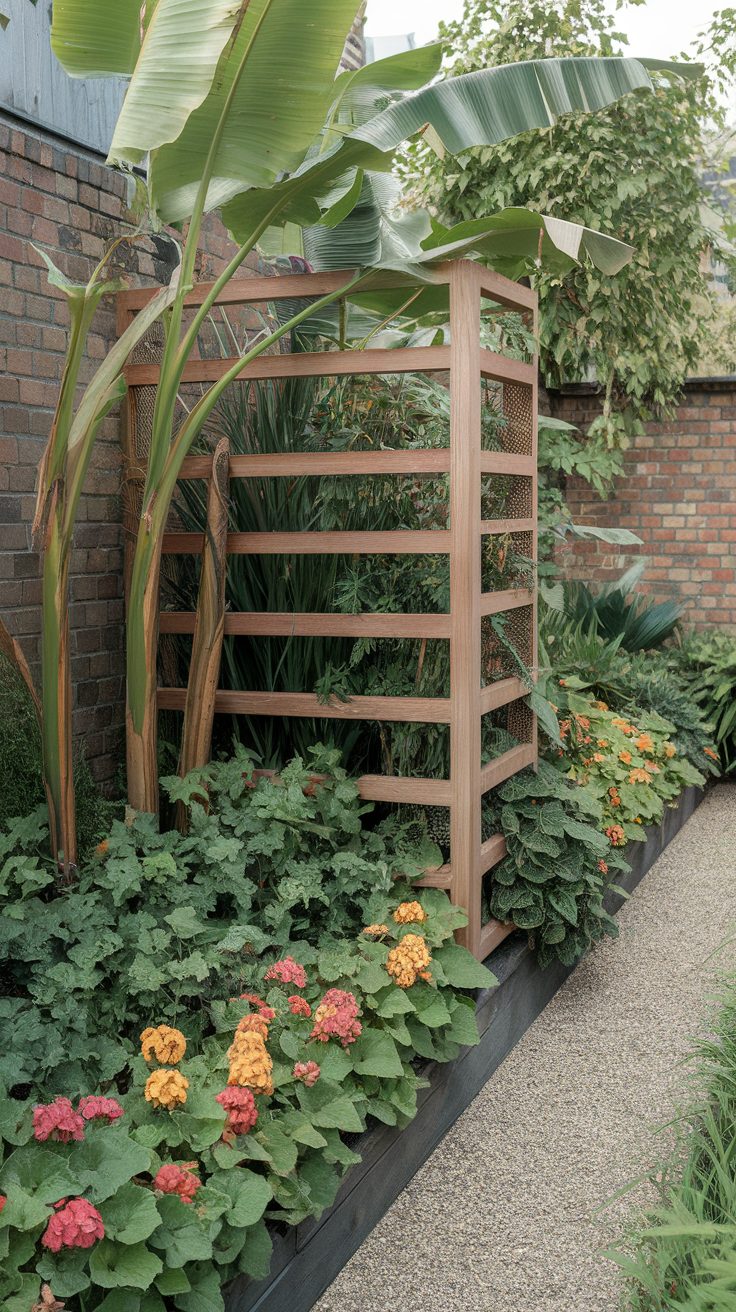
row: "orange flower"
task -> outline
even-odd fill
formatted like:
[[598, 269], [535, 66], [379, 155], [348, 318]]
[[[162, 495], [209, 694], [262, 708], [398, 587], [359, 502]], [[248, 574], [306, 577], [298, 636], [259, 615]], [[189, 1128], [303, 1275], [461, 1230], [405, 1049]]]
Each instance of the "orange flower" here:
[[598, 700], [593, 703], [596, 709], [603, 711], [608, 711], [608, 706], [606, 702]]
[[620, 825], [614, 825], [606, 828], [605, 832], [611, 843], [615, 847], [623, 846], [625, 842], [625, 833], [623, 829]]
[[634, 745], [641, 751], [649, 751], [653, 750], [654, 744], [653, 740], [649, 734], [641, 733], [634, 741]]
[[[676, 748], [673, 743], [667, 742], [664, 746], [664, 753], [667, 759], [672, 759], [676, 754]], [[706, 752], [710, 749], [706, 749], [705, 748]]]
[[605, 748], [609, 746], [608, 740], [602, 738], [597, 740], [597, 746], [600, 748]]
[[412, 986], [418, 977], [427, 980], [432, 979], [427, 967], [431, 964], [431, 955], [423, 936], [415, 934], [407, 934], [388, 954], [386, 968], [398, 987], [406, 989]]
[[619, 754], [619, 760], [627, 765], [631, 764], [632, 758], [631, 753], [627, 751], [623, 750]]
[[235, 1033], [233, 1042], [228, 1051], [230, 1066], [227, 1084], [231, 1086], [249, 1087], [256, 1093], [269, 1095], [273, 1093], [272, 1071], [273, 1062], [266, 1048], [264, 1038], [256, 1032], [240, 1030]]
[[597, 763], [603, 762], [605, 758], [601, 752], [596, 752], [593, 756], [592, 760]]
[[361, 932], [365, 935], [376, 938], [380, 937], [389, 933], [389, 928], [386, 924], [380, 923], [376, 923], [363, 928]]
[[604, 859], [599, 859], [597, 866], [598, 871], [604, 875], [608, 873], [609, 868], [607, 864]]
[[144, 1092], [146, 1100], [152, 1102], [155, 1107], [164, 1107], [171, 1110], [186, 1103], [189, 1080], [178, 1071], [171, 1069], [159, 1068], [150, 1074], [146, 1083]]
[[[718, 753], [709, 747], [704, 748], [704, 753], [714, 761], [719, 761]], [[672, 753], [674, 755], [674, 748]]]
[[99, 842], [95, 848], [95, 852], [97, 856], [102, 857], [106, 855], [108, 850], [109, 844], [108, 840], [106, 839]]
[[640, 783], [650, 783], [650, 778], [648, 773], [645, 769], [635, 768], [628, 774], [628, 782], [633, 784]]
[[249, 1032], [258, 1034], [266, 1041], [269, 1034], [269, 1027], [267, 1022], [261, 1014], [250, 1014], [241, 1019], [236, 1028], [236, 1032], [247, 1033]]
[[140, 1034], [141, 1044], [141, 1053], [145, 1060], [150, 1061], [155, 1059], [161, 1063], [176, 1064], [183, 1058], [186, 1050], [186, 1040], [183, 1034], [177, 1029], [163, 1024], [155, 1028], [147, 1028]]
[[589, 718], [583, 715], [576, 714], [575, 718], [579, 726], [586, 730], [590, 728], [590, 722]]
[[418, 901], [402, 902], [393, 913], [393, 918], [396, 923], [401, 924], [405, 924], [417, 922], [422, 923], [427, 920], [427, 914], [421, 905]]

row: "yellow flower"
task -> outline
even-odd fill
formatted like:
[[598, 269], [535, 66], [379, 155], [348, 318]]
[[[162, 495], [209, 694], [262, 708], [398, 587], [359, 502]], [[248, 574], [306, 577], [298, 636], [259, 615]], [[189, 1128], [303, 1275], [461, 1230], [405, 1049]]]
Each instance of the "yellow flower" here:
[[629, 773], [628, 780], [631, 784], [638, 783], [650, 783], [650, 777], [646, 769], [636, 768]]
[[376, 923], [363, 928], [362, 934], [375, 938], [380, 937], [389, 933], [389, 928], [387, 925], [380, 923], [381, 924]]
[[145, 1098], [157, 1107], [164, 1107], [170, 1110], [183, 1105], [186, 1101], [189, 1082], [178, 1070], [160, 1068], [155, 1070], [149, 1075], [145, 1087]]
[[236, 1033], [249, 1032], [258, 1034], [262, 1037], [264, 1041], [268, 1039], [269, 1031], [268, 1023], [261, 1014], [250, 1014], [241, 1019], [236, 1028]]
[[[670, 742], [666, 742], [664, 746], [664, 753], [667, 759], [673, 758], [676, 754], [676, 748], [674, 744]], [[709, 749], [705, 749], [706, 751]]]
[[177, 1029], [165, 1025], [161, 1025], [155, 1028], [146, 1028], [141, 1035], [141, 1052], [144, 1058], [148, 1061], [155, 1059], [161, 1063], [176, 1064], [183, 1058], [186, 1050], [186, 1040], [183, 1034]]
[[402, 902], [396, 909], [393, 914], [393, 920], [399, 924], [406, 924], [414, 922], [424, 923], [427, 919], [427, 914], [418, 901]]
[[428, 980], [432, 978], [428, 970], [431, 961], [431, 955], [425, 940], [420, 934], [407, 934], [388, 954], [386, 969], [398, 987], [407, 989], [412, 986], [418, 977]]
[[254, 1092], [269, 1095], [273, 1093], [272, 1071], [273, 1067], [272, 1059], [267, 1051], [264, 1038], [258, 1032], [238, 1030], [235, 1035], [233, 1042], [228, 1051], [230, 1064], [228, 1084], [251, 1088]]

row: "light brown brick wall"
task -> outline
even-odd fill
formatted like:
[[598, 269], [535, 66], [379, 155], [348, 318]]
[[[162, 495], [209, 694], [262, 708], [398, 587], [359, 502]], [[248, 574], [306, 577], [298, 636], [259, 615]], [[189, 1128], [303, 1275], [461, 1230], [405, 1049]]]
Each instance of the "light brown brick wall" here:
[[[42, 245], [68, 277], [85, 282], [112, 239], [132, 229], [125, 203], [125, 180], [90, 154], [59, 144], [33, 130], [0, 119], [0, 613], [37, 670], [41, 626], [39, 556], [32, 548], [30, 528], [35, 502], [36, 471], [47, 440], [64, 360], [69, 315], [62, 293], [48, 284], [44, 265], [30, 243]], [[105, 423], [97, 443], [79, 512], [70, 584], [72, 674], [75, 691], [74, 732], [82, 738], [96, 777], [104, 782], [114, 777], [121, 755], [124, 714], [124, 669], [119, 422], [113, 415]], [[168, 282], [175, 259], [174, 248], [164, 235], [120, 247], [111, 268], [131, 284]], [[83, 379], [89, 377], [116, 336], [113, 298], [106, 298], [98, 310], [89, 339]], [[206, 229], [201, 275], [212, 276], [220, 269], [231, 246], [220, 224], [211, 222]]]
[[[610, 580], [642, 553], [649, 559], [642, 586], [659, 600], [677, 597], [687, 603], [685, 622], [699, 627], [721, 626], [736, 630], [736, 380], [689, 383], [673, 420], [651, 423], [625, 454], [625, 474], [617, 480], [613, 498], [601, 503], [580, 479], [568, 481], [567, 498], [574, 521], [598, 526], [627, 528], [642, 538], [643, 547], [620, 548], [594, 542], [577, 542], [562, 549], [559, 559], [569, 574]], [[585, 430], [601, 409], [596, 396], [551, 394], [547, 410]]]

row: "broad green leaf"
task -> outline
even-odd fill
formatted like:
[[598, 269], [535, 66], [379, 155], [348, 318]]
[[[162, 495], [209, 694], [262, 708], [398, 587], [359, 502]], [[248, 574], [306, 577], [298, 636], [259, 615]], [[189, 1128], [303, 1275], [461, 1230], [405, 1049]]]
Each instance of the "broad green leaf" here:
[[330, 110], [330, 120], [336, 117], [362, 123], [374, 111], [380, 97], [386, 93], [407, 92], [424, 87], [440, 71], [444, 47], [441, 42], [434, 42], [369, 63], [359, 69], [343, 71], [334, 83], [334, 100]]
[[[167, 222], [188, 218], [214, 142], [214, 154], [206, 208], [220, 205], [247, 187], [270, 187], [281, 173], [295, 171], [320, 132], [334, 92], [334, 78], [348, 29], [355, 15], [355, 0], [311, 0], [307, 11], [302, 0], [252, 0], [242, 8], [233, 41], [226, 48], [214, 80], [197, 47], [203, 23], [197, 10], [204, 0], [191, 0], [182, 14], [182, 0], [160, 0], [116, 132], [110, 156], [136, 163], [146, 149], [158, 148], [150, 163], [151, 191], [156, 210]], [[178, 51], [190, 39], [195, 76], [208, 83], [204, 93], [190, 109], [185, 70], [178, 59], [172, 71], [170, 41]], [[179, 131], [163, 137], [151, 111], [162, 100], [171, 116], [182, 123]], [[134, 120], [125, 124], [128, 102], [134, 94], [137, 113]], [[233, 10], [232, 0], [220, 0], [219, 8]], [[145, 55], [147, 59], [146, 79], [139, 78]], [[214, 0], [208, 0], [204, 7], [212, 12]], [[224, 116], [224, 126], [218, 138], [218, 125]]]
[[212, 1242], [193, 1205], [184, 1203], [176, 1195], [168, 1195], [158, 1200], [158, 1209], [162, 1218], [161, 1224], [151, 1236], [149, 1242], [151, 1247], [165, 1252], [166, 1266], [176, 1268], [184, 1266], [190, 1261], [205, 1261], [210, 1259], [212, 1254]]
[[354, 1045], [353, 1056], [354, 1068], [357, 1074], [377, 1076], [383, 1078], [400, 1077], [403, 1073], [403, 1065], [396, 1045], [391, 1037], [386, 1031], [366, 1028]]
[[94, 1283], [105, 1289], [128, 1287], [145, 1290], [151, 1285], [154, 1279], [163, 1269], [163, 1262], [142, 1243], [131, 1245], [120, 1244], [104, 1238], [90, 1251], [89, 1262], [90, 1275]]
[[133, 1244], [147, 1239], [159, 1225], [160, 1218], [153, 1193], [148, 1189], [131, 1181], [123, 1185], [115, 1194], [100, 1205], [106, 1236], [125, 1244]]
[[448, 982], [454, 987], [463, 988], [489, 988], [498, 984], [496, 977], [464, 948], [455, 944], [448, 944], [434, 951], [433, 960], [440, 964]]
[[254, 1279], [263, 1279], [269, 1272], [273, 1247], [270, 1233], [265, 1222], [261, 1221], [247, 1231], [244, 1247], [238, 1262], [238, 1269], [242, 1272], [249, 1275]]
[[91, 1126], [87, 1129], [85, 1141], [75, 1146], [73, 1166], [75, 1178], [78, 1182], [79, 1188], [95, 1205], [113, 1196], [122, 1185], [130, 1181], [135, 1175], [146, 1172], [150, 1165], [150, 1152], [132, 1139], [120, 1126]]
[[237, 1228], [243, 1228], [256, 1224], [261, 1218], [272, 1196], [272, 1189], [265, 1178], [246, 1168], [238, 1167], [233, 1170], [215, 1173], [207, 1183], [227, 1194], [232, 1203], [226, 1217], [229, 1224]]
[[42, 1249], [42, 1256], [36, 1266], [37, 1274], [49, 1284], [58, 1298], [70, 1297], [88, 1288], [90, 1281], [87, 1271], [87, 1263], [88, 1253], [83, 1250], [62, 1250], [58, 1255]]
[[94, 77], [131, 74], [140, 50], [141, 12], [141, 0], [115, 0], [114, 4], [100, 4], [98, 0], [54, 0], [52, 15], [51, 44], [54, 54], [68, 74], [79, 77]]
[[14, 1182], [7, 1189], [7, 1201], [4, 1208], [1, 1220], [3, 1226], [9, 1226], [21, 1231], [32, 1230], [46, 1222], [50, 1215], [49, 1207], [37, 1197], [28, 1192], [21, 1186]]

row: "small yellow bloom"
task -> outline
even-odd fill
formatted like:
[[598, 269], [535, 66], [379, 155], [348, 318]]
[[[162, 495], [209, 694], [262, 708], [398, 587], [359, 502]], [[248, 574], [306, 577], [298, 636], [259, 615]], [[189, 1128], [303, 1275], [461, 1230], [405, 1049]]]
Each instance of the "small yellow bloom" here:
[[376, 923], [363, 928], [362, 934], [376, 938], [380, 937], [389, 933], [389, 928], [387, 925], [380, 923], [381, 924]]
[[393, 920], [399, 924], [406, 924], [415, 922], [422, 923], [427, 920], [427, 914], [421, 905], [418, 901], [402, 902], [396, 909], [393, 914]]
[[184, 1056], [186, 1049], [186, 1040], [183, 1034], [177, 1029], [165, 1025], [161, 1025], [155, 1028], [146, 1028], [141, 1035], [141, 1053], [145, 1060], [150, 1061], [154, 1059], [163, 1064], [177, 1064]]
[[388, 954], [386, 969], [398, 987], [406, 989], [412, 986], [418, 977], [428, 979], [428, 968], [431, 963], [431, 954], [423, 936], [416, 934], [407, 934]]
[[268, 1095], [273, 1093], [273, 1083], [272, 1078], [273, 1062], [266, 1048], [265, 1041], [261, 1034], [251, 1031], [237, 1030], [228, 1053], [230, 1064], [228, 1084], [251, 1088], [256, 1093]]
[[171, 1110], [186, 1103], [189, 1081], [178, 1070], [160, 1068], [153, 1071], [148, 1077], [145, 1087], [145, 1099], [157, 1107], [164, 1107]]

